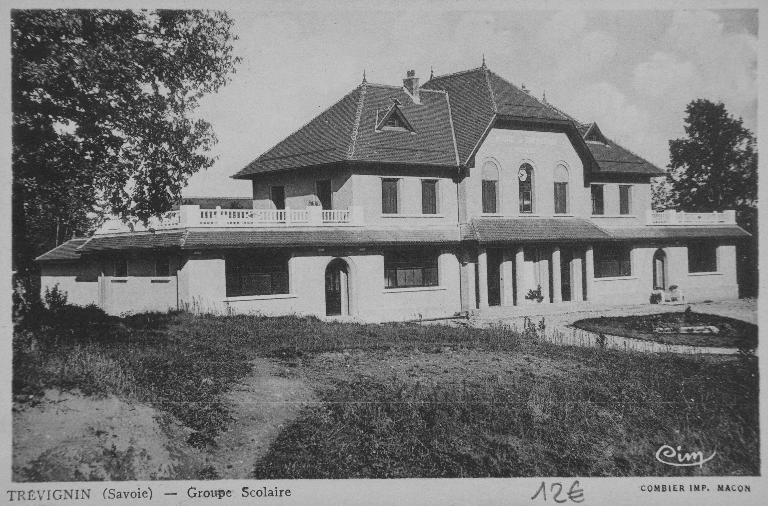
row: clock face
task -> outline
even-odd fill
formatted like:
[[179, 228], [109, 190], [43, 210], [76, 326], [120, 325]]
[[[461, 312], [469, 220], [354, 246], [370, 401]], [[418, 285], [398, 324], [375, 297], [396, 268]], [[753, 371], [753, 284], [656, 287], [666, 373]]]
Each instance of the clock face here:
[[526, 181], [527, 177], [528, 177], [527, 172], [525, 169], [520, 169], [518, 175], [520, 181]]

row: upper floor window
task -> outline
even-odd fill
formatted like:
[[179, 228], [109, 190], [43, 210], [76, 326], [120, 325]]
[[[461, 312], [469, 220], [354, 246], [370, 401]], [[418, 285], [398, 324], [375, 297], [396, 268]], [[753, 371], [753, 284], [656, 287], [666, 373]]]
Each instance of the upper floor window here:
[[438, 214], [438, 208], [437, 180], [421, 180], [422, 200], [422, 214]]
[[632, 202], [631, 201], [631, 195], [632, 185], [619, 185], [619, 209], [620, 215], [630, 215], [631, 213]]
[[717, 246], [713, 243], [704, 241], [694, 242], [688, 244], [688, 257], [689, 273], [708, 272], [717, 272]]
[[286, 208], [285, 201], [285, 190], [284, 186], [272, 186], [270, 189], [270, 197], [275, 209], [282, 210]]
[[498, 188], [499, 172], [498, 167], [493, 161], [487, 161], [483, 164], [482, 171], [482, 213], [487, 214], [494, 214], [498, 212]]
[[533, 213], [533, 168], [529, 163], [525, 163], [520, 166], [518, 173], [519, 195], [519, 213]]
[[398, 193], [399, 179], [382, 179], [382, 214], [398, 214]]
[[592, 215], [604, 215], [604, 186], [600, 184], [592, 184], [591, 187], [591, 195], [592, 211]]
[[439, 282], [438, 271], [438, 253], [433, 251], [409, 251], [385, 251], [384, 255], [385, 275], [385, 288], [393, 288], [438, 286]]
[[615, 244], [608, 244], [595, 247], [594, 252], [594, 274], [595, 278], [631, 276], [631, 249], [626, 246]]
[[569, 176], [567, 168], [563, 165], [557, 165], [554, 174], [554, 210], [555, 214], [568, 214], [569, 203], [568, 182]]
[[255, 253], [251, 252], [247, 254], [233, 254], [225, 257], [226, 296], [231, 297], [252, 295], [289, 294], [288, 260], [287, 255], [270, 252]]

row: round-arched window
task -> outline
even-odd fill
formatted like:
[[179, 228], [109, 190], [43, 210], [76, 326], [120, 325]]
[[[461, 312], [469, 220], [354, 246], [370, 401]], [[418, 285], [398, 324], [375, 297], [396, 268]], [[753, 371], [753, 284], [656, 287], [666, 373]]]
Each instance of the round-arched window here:
[[533, 213], [533, 183], [534, 171], [532, 166], [527, 163], [523, 163], [520, 167], [517, 174], [519, 189], [519, 213]]
[[498, 212], [498, 189], [499, 169], [496, 163], [487, 160], [482, 167], [482, 212], [485, 214], [494, 214]]
[[569, 197], [568, 186], [569, 178], [568, 169], [562, 164], [558, 164], [555, 169], [554, 174], [554, 210], [555, 214], [567, 214], [569, 207]]

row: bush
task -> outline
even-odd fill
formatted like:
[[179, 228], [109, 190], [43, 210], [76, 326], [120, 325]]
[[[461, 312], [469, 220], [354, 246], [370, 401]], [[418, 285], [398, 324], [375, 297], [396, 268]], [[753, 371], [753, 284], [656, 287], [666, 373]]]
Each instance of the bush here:
[[525, 299], [530, 300], [536, 300], [540, 304], [544, 299], [544, 295], [543, 297], [541, 285], [538, 285], [535, 290], [531, 289], [528, 292], [525, 297]]
[[58, 283], [51, 288], [46, 286], [44, 300], [47, 308], [54, 311], [62, 308], [67, 305], [68, 298], [67, 293], [59, 288], [59, 284]]
[[661, 303], [662, 299], [662, 294], [660, 293], [651, 293], [650, 298], [650, 303], [653, 304], [657, 304]]

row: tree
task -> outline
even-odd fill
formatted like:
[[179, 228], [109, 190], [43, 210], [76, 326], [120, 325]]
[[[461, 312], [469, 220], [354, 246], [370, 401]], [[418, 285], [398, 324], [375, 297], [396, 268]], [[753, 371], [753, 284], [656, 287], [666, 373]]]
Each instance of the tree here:
[[757, 213], [757, 159], [756, 140], [751, 131], [744, 127], [741, 118], [737, 119], [728, 113], [723, 104], [701, 99], [688, 103], [685, 130], [688, 138], [670, 140], [670, 172], [671, 200], [679, 210], [690, 212], [708, 212], [732, 209], [736, 210], [737, 223], [752, 234], [752, 239], [738, 244], [738, 276], [742, 294], [757, 294], [757, 238], [758, 234]]
[[757, 155], [755, 138], [749, 130], [744, 127], [741, 119], [736, 119], [727, 112], [723, 104], [701, 99], [690, 102], [686, 109], [685, 130], [688, 138], [670, 140], [670, 177], [672, 200], [679, 210], [690, 212], [708, 212], [735, 209], [741, 214], [756, 206], [757, 190]]
[[170, 209], [191, 175], [214, 164], [208, 153], [216, 140], [210, 124], [192, 116], [200, 98], [226, 84], [239, 59], [233, 55], [232, 21], [225, 13], [208, 11], [50, 10], [16, 10], [12, 12], [13, 255], [16, 270], [25, 275], [34, 270], [32, 258], [72, 234], [87, 232], [92, 217], [110, 213], [143, 220]]

